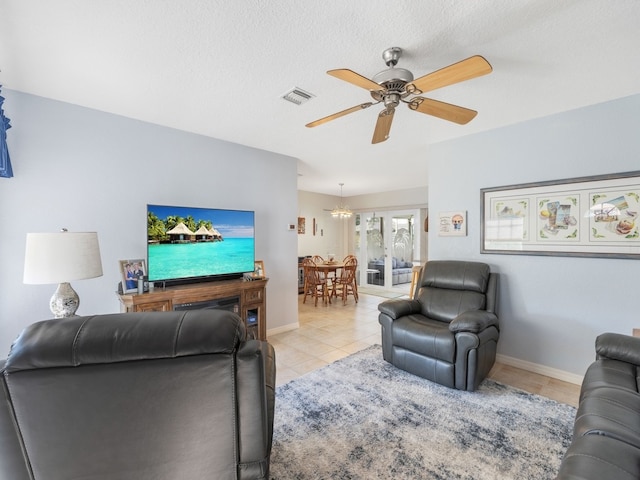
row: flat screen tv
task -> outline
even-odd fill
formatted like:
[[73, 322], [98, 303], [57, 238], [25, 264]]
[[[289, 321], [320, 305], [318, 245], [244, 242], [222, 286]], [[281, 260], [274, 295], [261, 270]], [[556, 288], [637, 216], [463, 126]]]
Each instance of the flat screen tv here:
[[148, 204], [147, 209], [147, 266], [149, 282], [165, 281], [167, 285], [242, 277], [242, 273], [254, 271], [255, 256], [254, 211], [201, 208]]

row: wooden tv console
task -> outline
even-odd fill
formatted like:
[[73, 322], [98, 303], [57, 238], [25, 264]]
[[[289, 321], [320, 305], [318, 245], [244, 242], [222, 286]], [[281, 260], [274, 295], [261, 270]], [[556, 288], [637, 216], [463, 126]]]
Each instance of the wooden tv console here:
[[266, 340], [266, 286], [268, 278], [249, 281], [241, 279], [220, 281], [174, 286], [164, 288], [157, 288], [147, 293], [139, 294], [135, 293], [118, 295], [121, 303], [121, 312], [170, 311], [182, 305], [230, 298], [235, 296], [239, 297], [239, 311], [237, 312], [244, 321], [249, 334], [256, 333], [255, 337], [262, 340]]

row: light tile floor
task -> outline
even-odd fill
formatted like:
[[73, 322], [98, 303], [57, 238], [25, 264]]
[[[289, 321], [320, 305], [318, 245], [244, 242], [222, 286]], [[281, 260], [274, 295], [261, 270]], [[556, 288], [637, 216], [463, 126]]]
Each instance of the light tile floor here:
[[[299, 294], [299, 328], [285, 332], [269, 336], [268, 340], [276, 349], [277, 384], [281, 385], [309, 372], [322, 367], [374, 344], [381, 344], [381, 337], [377, 305], [386, 298], [361, 293], [357, 305], [351, 296], [344, 306], [340, 300], [326, 306], [319, 303], [317, 307], [307, 298], [307, 303], [302, 303], [303, 296]], [[510, 366], [497, 363], [488, 376], [499, 382], [564, 403], [577, 406], [580, 386]]]

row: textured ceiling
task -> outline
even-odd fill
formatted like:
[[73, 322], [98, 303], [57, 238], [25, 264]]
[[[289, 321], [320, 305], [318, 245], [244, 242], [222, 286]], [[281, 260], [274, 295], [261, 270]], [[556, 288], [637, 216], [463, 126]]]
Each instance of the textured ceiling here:
[[[298, 158], [299, 189], [337, 195], [342, 181], [346, 196], [427, 185], [430, 144], [640, 92], [640, 0], [493, 0], [479, 1], [285, 0], [257, 1], [235, 0], [0, 0], [0, 81], [4, 87], [275, 152]], [[381, 51], [394, 45], [405, 49], [399, 65], [418, 77], [478, 53], [494, 66], [491, 74], [431, 92], [426, 96], [479, 111], [478, 116], [465, 127], [415, 112], [401, 106], [397, 109], [389, 140], [373, 146], [370, 142], [380, 105], [311, 129], [303, 127], [310, 121], [370, 100], [367, 91], [325, 74], [328, 69], [349, 68], [369, 78], [385, 68]], [[315, 98], [300, 107], [280, 98], [295, 86], [315, 94]], [[12, 105], [4, 104], [9, 118]]]

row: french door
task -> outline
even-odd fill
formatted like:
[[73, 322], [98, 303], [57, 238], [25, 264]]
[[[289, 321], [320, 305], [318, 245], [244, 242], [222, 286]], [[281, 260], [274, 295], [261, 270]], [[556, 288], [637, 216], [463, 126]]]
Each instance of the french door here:
[[363, 285], [409, 292], [411, 276], [411, 271], [414, 259], [419, 251], [418, 238], [416, 227], [419, 217], [419, 210], [405, 210], [403, 211], [368, 212], [355, 213], [355, 240], [354, 249], [359, 261], [359, 285]]

